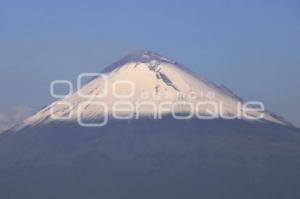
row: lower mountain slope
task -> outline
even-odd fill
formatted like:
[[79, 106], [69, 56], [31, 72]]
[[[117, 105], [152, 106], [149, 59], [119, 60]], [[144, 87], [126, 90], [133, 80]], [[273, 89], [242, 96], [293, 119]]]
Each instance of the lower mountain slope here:
[[197, 119], [185, 120], [176, 120], [167, 116], [160, 120], [155, 120], [144, 117], [138, 120], [110, 120], [107, 126], [99, 128], [88, 128], [80, 127], [77, 123], [57, 122], [23, 129], [17, 132], [9, 131], [0, 135], [0, 198], [13, 199], [17, 198], [30, 199], [61, 199], [97, 199], [101, 198], [110, 199], [120, 198], [125, 199], [155, 198], [172, 199], [180, 198], [231, 199], [267, 199], [300, 198], [299, 182], [300, 176], [300, 133], [299, 129], [269, 122], [251, 122], [243, 120], [201, 120]]

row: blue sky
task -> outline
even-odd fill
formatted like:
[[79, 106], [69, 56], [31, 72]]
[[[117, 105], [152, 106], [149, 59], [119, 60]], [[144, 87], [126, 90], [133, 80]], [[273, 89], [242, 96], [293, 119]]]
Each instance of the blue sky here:
[[36, 110], [54, 100], [50, 97], [49, 90], [50, 82], [55, 79], [66, 79], [74, 81], [80, 72], [97, 72], [129, 52], [147, 48], [181, 62], [205, 78], [227, 86], [244, 99], [249, 100], [260, 100], [264, 102], [267, 108], [300, 126], [300, 94], [299, 90], [300, 80], [300, 1], [285, 0], [279, 1], [223, 1], [140, 1], [68, 1], [64, 0], [38, 1], [29, 1], [0, 0], [0, 113], [5, 114], [15, 107], [27, 107]]

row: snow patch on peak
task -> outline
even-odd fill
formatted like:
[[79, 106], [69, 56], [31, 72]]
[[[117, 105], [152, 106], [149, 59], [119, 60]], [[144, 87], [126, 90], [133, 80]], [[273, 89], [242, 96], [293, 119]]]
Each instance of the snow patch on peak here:
[[137, 63], [135, 64], [144, 63], [148, 63], [151, 65], [155, 64], [156, 63], [166, 63], [180, 66], [179, 65], [176, 61], [173, 60], [163, 56], [157, 53], [147, 50], [141, 50], [143, 51], [138, 51], [130, 53], [129, 54], [118, 61], [109, 66], [105, 68], [102, 72], [107, 73], [119, 68], [127, 64], [132, 63]]
[[173, 64], [177, 62], [175, 61], [170, 59], [157, 53], [147, 50], [143, 50], [141, 51], [133, 52], [128, 54], [126, 57], [130, 59], [131, 61], [135, 62], [148, 63], [154, 60], [165, 63], [171, 63]]

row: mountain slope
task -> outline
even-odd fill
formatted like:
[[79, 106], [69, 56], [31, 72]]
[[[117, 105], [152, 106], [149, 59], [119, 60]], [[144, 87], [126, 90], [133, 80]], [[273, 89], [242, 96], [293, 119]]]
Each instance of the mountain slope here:
[[275, 199], [291, 198], [295, 199], [300, 197], [299, 187], [300, 147], [300, 141], [299, 130], [274, 123], [255, 123], [242, 120], [176, 120], [171, 117], [166, 117], [161, 120], [155, 120], [148, 118], [127, 121], [123, 120], [115, 120], [100, 128], [90, 128], [82, 127], [75, 123], [68, 123], [56, 122], [21, 130], [16, 133], [5, 133], [0, 136], [0, 194], [1, 198], [49, 199], [54, 198], [63, 199], [67, 198], [78, 199], [86, 198], [91, 199], [105, 198], [110, 199], [122, 198], [127, 199], [149, 198], [174, 199], [187, 198], [260, 199], [270, 198]]

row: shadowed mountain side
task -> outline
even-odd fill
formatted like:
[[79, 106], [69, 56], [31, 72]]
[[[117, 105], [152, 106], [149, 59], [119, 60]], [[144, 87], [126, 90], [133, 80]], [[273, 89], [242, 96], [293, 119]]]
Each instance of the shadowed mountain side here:
[[214, 198], [231, 199], [264, 199], [299, 198], [300, 158], [300, 133], [297, 129], [273, 123], [251, 122], [240, 120], [175, 120], [166, 116], [163, 120], [155, 120], [144, 118], [137, 120], [109, 120], [108, 125], [100, 128], [84, 128], [72, 123], [52, 123], [47, 125], [24, 129], [16, 133], [8, 131], [0, 136], [0, 198], [16, 198], [31, 199], [40, 198], [77, 199], [121, 198], [125, 199], [156, 198], [172, 199], [177, 198], [201, 198], [210, 199]]

